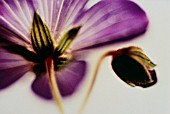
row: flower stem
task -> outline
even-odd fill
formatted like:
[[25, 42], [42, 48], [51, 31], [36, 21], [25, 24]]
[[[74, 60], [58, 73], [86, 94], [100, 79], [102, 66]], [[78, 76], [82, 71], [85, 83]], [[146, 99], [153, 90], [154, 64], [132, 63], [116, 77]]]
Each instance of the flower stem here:
[[53, 59], [52, 58], [48, 58], [46, 62], [47, 71], [49, 75], [50, 86], [51, 88], [52, 94], [56, 103], [57, 107], [58, 109], [59, 107], [60, 114], [64, 114], [64, 109], [62, 105], [62, 102], [61, 97], [59, 92], [58, 87], [56, 83], [55, 74], [54, 70], [54, 66]]
[[95, 70], [93, 75], [87, 88], [87, 91], [85, 95], [84, 99], [82, 103], [78, 114], [83, 114], [83, 112], [84, 110], [90, 95], [95, 83], [95, 80], [96, 82], [98, 72], [103, 59], [108, 56], [111, 56], [112, 55], [114, 51], [110, 51], [108, 52], [107, 52], [100, 57], [95, 68]]

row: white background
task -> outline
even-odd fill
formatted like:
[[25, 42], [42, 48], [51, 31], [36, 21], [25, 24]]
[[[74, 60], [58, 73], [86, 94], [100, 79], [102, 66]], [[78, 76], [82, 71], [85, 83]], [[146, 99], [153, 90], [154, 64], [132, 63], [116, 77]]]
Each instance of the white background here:
[[[100, 55], [106, 51], [113, 49], [117, 49], [123, 47], [133, 45], [141, 47], [152, 60], [157, 64], [156, 71], [157, 71], [158, 83], [152, 87], [144, 89], [142, 88], [133, 88], [127, 85], [118, 78], [114, 73], [111, 68], [110, 64], [111, 58], [106, 58], [103, 62], [99, 72], [97, 81], [86, 108], [84, 114], [170, 114], [170, 66], [170, 28], [170, 1], [166, 0], [133, 0], [137, 3], [145, 10], [147, 14], [150, 21], [149, 27], [147, 32], [143, 35], [136, 39], [128, 42], [123, 43], [119, 43], [104, 49], [97, 50], [98, 53], [93, 53], [89, 56], [90, 64], [89, 71], [93, 71], [96, 63]], [[32, 92], [30, 87], [32, 82], [34, 78], [31, 73], [28, 73], [16, 83], [6, 89], [0, 91], [0, 114], [59, 114], [58, 110], [55, 105], [54, 101], [47, 101], [42, 99], [38, 97]], [[66, 114], [77, 114], [79, 107], [86, 89], [86, 81], [80, 89], [77, 94], [73, 96], [63, 100], [64, 107], [66, 111]], [[93, 73], [91, 72], [87, 75], [89, 76]]]

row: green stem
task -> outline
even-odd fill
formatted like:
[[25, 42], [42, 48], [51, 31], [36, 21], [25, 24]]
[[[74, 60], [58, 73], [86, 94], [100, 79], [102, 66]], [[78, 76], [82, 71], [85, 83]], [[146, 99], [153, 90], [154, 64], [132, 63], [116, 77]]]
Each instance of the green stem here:
[[85, 95], [84, 99], [82, 103], [78, 114], [83, 114], [83, 112], [87, 103], [88, 100], [90, 96], [92, 90], [94, 86], [95, 82], [96, 81], [98, 72], [103, 59], [108, 56], [112, 56], [114, 51], [110, 51], [106, 53], [101, 56], [98, 61], [93, 75], [87, 88], [87, 91]]
[[47, 71], [49, 76], [49, 80], [52, 93], [53, 96], [57, 106], [59, 108], [60, 114], [64, 114], [64, 108], [63, 107], [61, 98], [58, 87], [56, 83], [55, 74], [54, 70], [54, 66], [53, 59], [52, 58], [48, 58], [46, 62]]

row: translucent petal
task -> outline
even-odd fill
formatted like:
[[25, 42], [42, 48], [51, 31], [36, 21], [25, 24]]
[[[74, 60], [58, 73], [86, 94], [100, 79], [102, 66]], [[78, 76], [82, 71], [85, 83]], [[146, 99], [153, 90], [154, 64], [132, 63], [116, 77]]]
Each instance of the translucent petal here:
[[[76, 90], [78, 86], [84, 77], [86, 72], [86, 63], [83, 61], [74, 61], [70, 63], [67, 64], [69, 65], [60, 71], [56, 71], [55, 76], [56, 74], [56, 78], [57, 84], [59, 88], [60, 93], [63, 97], [66, 96], [73, 94]], [[52, 97], [51, 90], [50, 92], [49, 80], [47, 74], [46, 75], [45, 73], [38, 77], [39, 76], [37, 76], [32, 85], [32, 90], [38, 95], [46, 99], [51, 99]], [[42, 67], [41, 69], [43, 69]]]
[[30, 63], [25, 60], [21, 57], [15, 54], [12, 54], [6, 51], [2, 50], [0, 50], [0, 89], [2, 89], [12, 84], [13, 83], [21, 77], [27, 72], [31, 69]]
[[31, 69], [27, 66], [29, 65], [22, 65], [20, 66], [11, 68], [0, 70], [0, 89], [2, 89], [9, 86], [10, 85], [16, 81], [21, 77], [28, 71]]
[[[54, 31], [53, 29], [51, 30], [55, 32], [54, 33], [53, 36], [54, 34], [55, 39], [56, 39], [63, 35], [64, 33], [65, 32], [73, 26], [75, 24], [73, 24], [76, 19], [83, 11], [85, 6], [88, 1], [89, 0], [60, 0], [60, 8], [62, 8], [58, 15], [59, 16], [58, 21], [55, 26], [54, 29], [55, 27]], [[62, 3], [63, 1], [63, 5]]]
[[40, 16], [47, 26], [48, 26], [52, 33], [54, 33], [54, 28], [55, 30], [56, 25], [58, 18], [57, 20], [59, 13], [59, 9], [61, 4], [61, 0], [32, 0], [36, 11]]
[[17, 35], [18, 38], [16, 39], [21, 39], [25, 42], [22, 43], [28, 43], [29, 45], [30, 41], [29, 37], [30, 35], [30, 29], [32, 21], [33, 11], [33, 5], [31, 1], [29, 0], [20, 0], [22, 1], [14, 0], [1, 0], [0, 3], [0, 27], [3, 28], [3, 31], [1, 31], [0, 35], [3, 34], [4, 38], [11, 39], [14, 37], [12, 36], [8, 36], [8, 34], [6, 33], [10, 32], [14, 34], [15, 34], [14, 39]]
[[46, 99], [52, 99], [52, 94], [50, 89], [49, 80], [47, 74], [45, 74], [40, 77], [36, 77], [36, 78], [32, 84], [32, 89], [37, 95], [42, 97]]
[[22, 57], [22, 56], [15, 54], [13, 54], [5, 50], [1, 49], [0, 50], [0, 70], [9, 69], [10, 68], [17, 67], [21, 66], [28, 65], [29, 68], [31, 66], [28, 64], [31, 64]]
[[39, 1], [36, 0], [32, 0], [34, 4], [35, 9], [39, 14], [41, 17], [46, 23], [50, 29], [54, 38], [56, 39], [60, 37], [60, 35], [64, 34], [65, 31], [72, 25], [76, 18], [76, 17], [82, 13], [83, 9], [86, 4], [88, 0], [43, 0]]
[[56, 76], [57, 82], [60, 92], [62, 96], [67, 96], [73, 94], [74, 92], [77, 88], [80, 83], [83, 79], [85, 75], [87, 69], [86, 67], [86, 63], [83, 61], [75, 61], [73, 62], [69, 64], [68, 64], [67, 68], [63, 69], [62, 71], [56, 72]]
[[98, 3], [80, 15], [77, 20], [76, 24], [81, 25], [82, 25], [82, 27], [76, 41], [75, 42], [73, 46], [74, 51], [75, 50], [85, 48], [89, 48], [89, 47], [98, 45], [110, 42], [114, 42], [132, 38], [137, 35], [141, 34], [142, 33], [146, 30], [148, 24], [148, 20], [146, 15], [144, 11], [137, 5], [134, 3], [130, 1], [123, 1], [125, 0], [115, 1], [109, 2], [109, 0], [107, 1], [102, 1]]

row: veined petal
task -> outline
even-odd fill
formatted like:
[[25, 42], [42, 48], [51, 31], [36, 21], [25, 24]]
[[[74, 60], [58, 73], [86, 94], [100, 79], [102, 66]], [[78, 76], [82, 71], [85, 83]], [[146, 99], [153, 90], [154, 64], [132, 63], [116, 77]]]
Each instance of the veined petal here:
[[[36, 11], [47, 25], [49, 28], [53, 36], [56, 40], [60, 35], [60, 34], [64, 33], [65, 28], [68, 29], [76, 18], [82, 11], [88, 0], [43, 0], [39, 1], [35, 0], [19, 0], [21, 1], [15, 0], [1, 0], [0, 3], [0, 27], [2, 27], [7, 30], [10, 31], [19, 36], [18, 38], [23, 40], [28, 43], [30, 43], [30, 30], [32, 23], [34, 11]], [[6, 37], [8, 37], [7, 34]]]
[[10, 85], [20, 78], [21, 77], [28, 71], [29, 71], [31, 67], [29, 63], [21, 57], [19, 55], [13, 54], [10, 53], [4, 50], [0, 50], [0, 89], [2, 89]]
[[[34, 8], [33, 7], [32, 1], [28, 0], [19, 0], [21, 1], [15, 0], [1, 0], [0, 3], [0, 27], [4, 29], [3, 30], [0, 35], [3, 34], [5, 38], [9, 38], [8, 34], [6, 32], [11, 32], [16, 35], [17, 35], [18, 39], [22, 39], [24, 42], [22, 43], [28, 43], [29, 45], [30, 41], [29, 37], [30, 35], [30, 30], [32, 21], [33, 13]], [[4, 34], [6, 33], [6, 35]], [[13, 37], [12, 35], [11, 37]]]
[[42, 97], [46, 99], [52, 99], [52, 94], [50, 89], [49, 80], [47, 74], [45, 74], [39, 77], [36, 77], [36, 78], [32, 84], [32, 89], [37, 95]]
[[34, 4], [35, 10], [40, 16], [47, 26], [48, 26], [52, 33], [54, 33], [54, 31], [58, 18], [57, 20], [59, 13], [59, 9], [61, 4], [61, 0], [32, 0]]
[[69, 29], [69, 28], [73, 23], [78, 15], [80, 15], [84, 9], [84, 7], [88, 1], [89, 0], [43, 0], [39, 1], [35, 0], [32, 0], [33, 6], [34, 6], [34, 10], [39, 14], [42, 19], [48, 26], [54, 38], [57, 39], [60, 35], [64, 34], [65, 31]]
[[61, 13], [60, 11], [58, 15], [59, 19], [58, 17], [58, 22], [57, 22], [53, 31], [54, 31], [54, 35], [53, 33], [55, 39], [64, 34], [65, 30], [66, 31], [71, 28], [73, 24], [77, 17], [83, 12], [84, 8], [88, 1], [89, 0], [59, 0], [60, 2]]
[[0, 49], [0, 70], [3, 70], [16, 67], [22, 66], [26, 66], [30, 67], [30, 63], [23, 58], [22, 56], [15, 54], [9, 52], [3, 49]]
[[82, 10], [87, 2], [89, 0], [40, 0], [42, 1], [33, 0], [34, 5], [35, 9], [39, 14], [43, 21], [45, 21], [48, 26], [50, 29], [54, 38], [56, 39], [63, 33], [64, 35], [65, 29], [67, 30], [73, 22], [77, 16], [79, 14], [83, 11]]
[[[73, 94], [84, 77], [86, 72], [86, 63], [83, 61], [74, 61], [70, 63], [68, 63], [68, 66], [63, 69], [59, 71], [56, 71], [56, 74], [55, 72], [57, 84], [59, 88], [60, 93], [63, 97], [66, 96]], [[37, 76], [35, 80], [32, 85], [32, 90], [38, 95], [46, 99], [51, 99], [52, 97], [51, 91], [50, 89], [49, 80], [47, 74], [43, 73], [45, 74], [41, 74], [41, 76]], [[39, 71], [43, 70], [45, 68], [40, 68]], [[35, 73], [38, 75], [39, 72]]]
[[82, 27], [73, 46], [74, 51], [75, 50], [85, 48], [90, 48], [88, 47], [99, 45], [97, 44], [102, 44], [110, 42], [114, 42], [132, 38], [134, 36], [138, 35], [142, 33], [146, 30], [148, 24], [148, 20], [146, 15], [144, 11], [137, 5], [134, 3], [130, 1], [126, 1], [122, 0], [118, 1], [111, 1], [107, 0], [109, 1], [102, 1], [98, 3], [89, 9], [79, 17], [77, 24], [78, 24], [82, 25]]
[[0, 89], [2, 89], [10, 85], [16, 81], [26, 73], [26, 72], [30, 70], [29, 65], [20, 65], [18, 66], [6, 69], [0, 69]]
[[28, 41], [24, 39], [19, 35], [15, 32], [10, 30], [9, 28], [4, 27], [0, 25], [0, 32], [1, 30], [0, 35], [0, 46], [4, 44], [5, 43], [3, 42], [8, 43], [6, 42], [20, 45], [26, 46], [30, 46], [30, 43], [29, 45], [30, 41], [29, 43]]
[[56, 76], [57, 82], [60, 92], [62, 96], [67, 96], [73, 94], [74, 92], [77, 88], [80, 83], [83, 79], [85, 75], [87, 69], [86, 64], [86, 62], [82, 61], [73, 61], [72, 63], [68, 64], [67, 68], [64, 69], [58, 72], [56, 72]]

